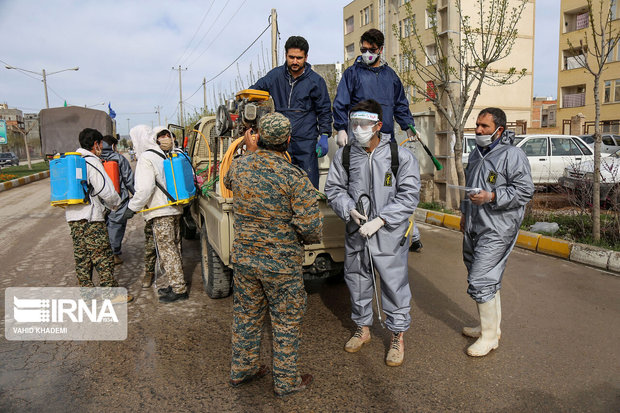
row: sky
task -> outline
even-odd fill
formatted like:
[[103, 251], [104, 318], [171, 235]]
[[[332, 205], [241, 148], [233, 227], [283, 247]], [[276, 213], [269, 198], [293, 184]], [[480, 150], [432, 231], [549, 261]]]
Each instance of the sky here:
[[[179, 96], [179, 65], [181, 70], [184, 112], [192, 113], [203, 106], [204, 96], [202, 86], [203, 78], [207, 80], [207, 105], [214, 107], [214, 95], [233, 93], [241, 81], [246, 88], [258, 74], [271, 67], [270, 40], [271, 29], [267, 29], [272, 8], [277, 9], [279, 37], [281, 41], [279, 65], [283, 63], [283, 44], [290, 35], [303, 35], [310, 44], [308, 60], [311, 64], [343, 62], [342, 8], [351, 1], [327, 0], [298, 1], [282, 0], [125, 0], [78, 0], [0, 0], [0, 24], [3, 40], [0, 52], [0, 102], [29, 114], [46, 107], [41, 72], [46, 71], [50, 107], [59, 107], [64, 103], [106, 110], [109, 102], [116, 115], [118, 133], [126, 135], [129, 128], [141, 123], [149, 125], [177, 121]], [[534, 96], [556, 96], [560, 0], [538, 0], [536, 6], [534, 85]], [[5, 64], [36, 73], [5, 69]], [[240, 59], [228, 69], [221, 72], [241, 55]], [[79, 71], [63, 71], [78, 66]]]

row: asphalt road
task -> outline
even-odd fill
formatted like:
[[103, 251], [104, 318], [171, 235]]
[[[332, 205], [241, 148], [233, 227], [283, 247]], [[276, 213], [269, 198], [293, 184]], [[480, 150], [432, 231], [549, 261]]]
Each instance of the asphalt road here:
[[[117, 268], [118, 279], [137, 298], [129, 307], [128, 339], [121, 342], [15, 342], [0, 338], [0, 411], [268, 411], [376, 411], [380, 412], [441, 411], [620, 411], [620, 278], [600, 270], [516, 249], [510, 258], [502, 289], [503, 319], [500, 347], [485, 358], [469, 358], [464, 351], [473, 340], [460, 335], [461, 326], [476, 323], [477, 315], [473, 301], [466, 295], [465, 269], [461, 260], [461, 237], [458, 232], [422, 225], [423, 253], [410, 253], [410, 279], [413, 292], [412, 327], [405, 335], [406, 353], [404, 365], [394, 369], [383, 364], [390, 335], [375, 322], [372, 341], [355, 355], [342, 350], [353, 328], [347, 289], [343, 283], [315, 282], [308, 284], [308, 307], [304, 323], [300, 360], [302, 372], [312, 373], [316, 380], [308, 390], [283, 400], [274, 397], [270, 377], [234, 390], [227, 385], [230, 356], [231, 297], [213, 301], [206, 296], [201, 285], [198, 241], [184, 241], [184, 270], [192, 285], [189, 301], [159, 305], [154, 289], [141, 290], [143, 223], [139, 216], [129, 223], [124, 246], [125, 263]], [[13, 286], [76, 286], [70, 236], [62, 210], [49, 206], [49, 179], [0, 193], [0, 290]], [[263, 362], [270, 363], [270, 329], [263, 336]], [[4, 303], [0, 322], [4, 330]]]

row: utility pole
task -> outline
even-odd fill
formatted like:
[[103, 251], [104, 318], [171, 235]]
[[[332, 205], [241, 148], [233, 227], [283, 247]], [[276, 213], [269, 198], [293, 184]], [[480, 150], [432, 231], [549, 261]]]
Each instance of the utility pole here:
[[179, 118], [180, 118], [179, 123], [183, 128], [184, 126], [184, 116], [183, 109], [182, 88], [182, 78], [181, 74], [182, 70], [188, 70], [186, 69], [188, 68], [182, 69], [180, 65], [179, 64], [178, 69], [172, 68], [174, 70], [178, 70], [179, 72], [179, 92], [180, 96], [179, 105]]
[[278, 31], [277, 18], [277, 14], [276, 9], [271, 9], [271, 35], [272, 57], [272, 68], [276, 68], [278, 65], [278, 54], [277, 35]]
[[203, 88], [204, 100], [204, 104], [203, 113], [207, 114], [207, 98], [206, 83], [206, 79], [207, 78], [203, 77]]
[[160, 114], [161, 106], [157, 105], [158, 106], [155, 106], [156, 113], [158, 114], [158, 125], [161, 125], [161, 119]]
[[45, 94], [46, 108], [49, 108], [48, 92], [47, 87], [46, 77], [46, 73], [45, 69], [42, 69], [42, 77], [44, 86]]

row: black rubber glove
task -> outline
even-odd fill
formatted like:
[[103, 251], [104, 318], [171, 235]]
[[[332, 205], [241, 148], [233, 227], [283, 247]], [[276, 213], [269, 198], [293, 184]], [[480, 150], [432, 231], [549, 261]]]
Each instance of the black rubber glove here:
[[126, 220], [128, 220], [132, 218], [135, 214], [135, 212], [128, 208], [127, 208], [123, 215], [123, 219]]

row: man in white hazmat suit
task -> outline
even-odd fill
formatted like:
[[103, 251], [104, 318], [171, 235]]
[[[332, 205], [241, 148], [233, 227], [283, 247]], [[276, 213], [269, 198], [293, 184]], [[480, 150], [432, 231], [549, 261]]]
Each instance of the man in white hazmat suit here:
[[[408, 277], [409, 220], [419, 201], [420, 182], [418, 161], [410, 151], [390, 143], [391, 134], [380, 133], [382, 125], [382, 110], [380, 104], [373, 100], [364, 100], [351, 108], [349, 125], [355, 139], [351, 144], [339, 149], [329, 170], [325, 190], [330, 205], [337, 215], [347, 222], [345, 241], [345, 278], [351, 297], [352, 319], [357, 326], [356, 332], [345, 345], [346, 352], [355, 352], [371, 339], [369, 327], [373, 321], [373, 277], [371, 261], [380, 276], [382, 304], [386, 317], [386, 326], [393, 334], [386, 360], [387, 366], [398, 366], [403, 363], [404, 353], [403, 333], [411, 326], [410, 310], [411, 293]], [[360, 199], [364, 205], [363, 212], [355, 209]], [[395, 162], [399, 166], [394, 174]], [[350, 151], [347, 159], [347, 146]]]
[[145, 221], [152, 223], [154, 237], [161, 263], [168, 277], [169, 287], [159, 289], [159, 301], [166, 303], [189, 298], [183, 273], [181, 251], [180, 220], [183, 207], [175, 205], [168, 205], [169, 199], [158, 185], [165, 189], [164, 161], [167, 157], [166, 153], [173, 149], [173, 142], [170, 132], [161, 126], [151, 130], [147, 125], [139, 125], [131, 129], [130, 135], [138, 156], [135, 174], [135, 193], [129, 203], [125, 218], [130, 218], [137, 212], [143, 209], [148, 209], [143, 213]]
[[463, 248], [463, 259], [468, 271], [468, 294], [476, 301], [480, 318], [480, 326], [463, 328], [463, 334], [472, 337], [479, 337], [477, 341], [466, 350], [469, 356], [484, 356], [498, 346], [500, 335], [501, 310], [500, 295], [501, 282], [508, 257], [516, 242], [520, 225], [523, 219], [526, 205], [533, 196], [534, 190], [529, 161], [522, 150], [512, 145], [514, 133], [505, 130], [506, 124], [506, 114], [499, 108], [486, 108], [479, 113], [476, 123], [476, 136], [477, 148], [471, 153], [465, 173], [466, 177], [466, 186], [470, 189], [466, 198], [461, 204], [461, 229], [464, 233]]

